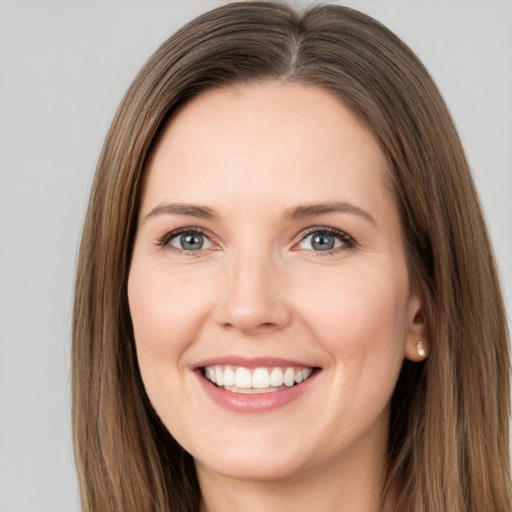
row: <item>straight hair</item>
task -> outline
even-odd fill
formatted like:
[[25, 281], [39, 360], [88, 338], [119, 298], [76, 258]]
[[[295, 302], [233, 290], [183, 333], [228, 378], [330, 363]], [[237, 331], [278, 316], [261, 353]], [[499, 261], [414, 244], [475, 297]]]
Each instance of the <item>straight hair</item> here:
[[510, 512], [512, 508], [509, 460], [509, 358], [507, 321], [491, 245], [464, 151], [447, 108], [432, 78], [411, 50], [381, 23], [350, 8], [333, 5], [314, 5], [301, 14], [283, 4], [271, 2], [240, 2], [227, 4], [196, 18], [171, 37], [150, 57], [129, 88], [116, 113], [99, 158], [82, 235], [77, 271], [73, 324], [72, 375], [74, 448], [84, 512], [198, 512], [200, 492], [192, 457], [181, 448], [160, 421], [147, 396], [139, 373], [127, 296], [127, 282], [145, 171], [154, 146], [176, 109], [205, 90], [240, 84], [249, 85], [267, 81], [313, 85], [332, 93], [372, 130], [388, 161], [394, 193], [399, 209], [410, 278], [425, 300], [431, 351], [424, 364], [405, 361], [392, 399], [389, 444], [382, 500], [391, 489], [397, 489], [397, 511], [434, 512]]

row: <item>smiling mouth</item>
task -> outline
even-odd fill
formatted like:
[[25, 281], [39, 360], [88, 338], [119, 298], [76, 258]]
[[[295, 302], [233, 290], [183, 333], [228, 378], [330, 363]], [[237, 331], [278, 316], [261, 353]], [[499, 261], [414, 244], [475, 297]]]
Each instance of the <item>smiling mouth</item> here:
[[256, 394], [269, 393], [293, 387], [307, 380], [314, 373], [316, 369], [311, 367], [268, 367], [246, 368], [241, 366], [223, 365], [214, 365], [201, 368], [202, 376], [208, 381], [218, 387], [230, 392], [245, 394]]

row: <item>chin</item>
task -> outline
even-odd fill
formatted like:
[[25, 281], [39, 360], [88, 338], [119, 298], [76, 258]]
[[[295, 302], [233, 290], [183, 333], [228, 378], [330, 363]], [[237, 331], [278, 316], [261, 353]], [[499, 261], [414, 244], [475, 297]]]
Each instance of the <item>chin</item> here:
[[247, 429], [244, 436], [239, 434], [244, 425], [239, 425], [238, 437], [235, 429], [231, 429], [223, 435], [213, 437], [215, 441], [210, 438], [208, 443], [197, 443], [197, 436], [190, 445], [184, 440], [183, 446], [193, 457], [199, 474], [217, 474], [227, 478], [248, 481], [276, 481], [286, 479], [298, 474], [310, 464], [314, 456], [309, 450], [305, 450], [304, 442], [300, 438], [294, 439], [289, 431], [286, 436], [280, 429], [273, 428], [266, 432], [264, 427]]
[[203, 462], [195, 459], [196, 467], [199, 475], [213, 472], [226, 478], [243, 481], [262, 482], [275, 482], [290, 479], [299, 475], [303, 469], [301, 461], [295, 456], [291, 460], [269, 456], [263, 457], [261, 456], [250, 459], [241, 457], [226, 459], [228, 458], [221, 457], [214, 461], [209, 461]]

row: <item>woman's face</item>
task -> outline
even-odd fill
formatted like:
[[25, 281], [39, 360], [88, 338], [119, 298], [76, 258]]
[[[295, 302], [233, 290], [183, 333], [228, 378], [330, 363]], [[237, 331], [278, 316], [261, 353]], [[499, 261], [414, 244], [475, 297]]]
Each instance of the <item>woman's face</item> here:
[[148, 170], [129, 278], [128, 295], [141, 374], [151, 403], [172, 435], [195, 459], [199, 474], [268, 481], [346, 467], [356, 474], [381, 461], [386, 449], [390, 400], [404, 357], [414, 359], [423, 328], [420, 298], [411, 290], [403, 249], [398, 211], [387, 178], [386, 161], [373, 134], [340, 102], [322, 89], [294, 84], [264, 83], [248, 87], [228, 88], [203, 93], [178, 112], [164, 131]]

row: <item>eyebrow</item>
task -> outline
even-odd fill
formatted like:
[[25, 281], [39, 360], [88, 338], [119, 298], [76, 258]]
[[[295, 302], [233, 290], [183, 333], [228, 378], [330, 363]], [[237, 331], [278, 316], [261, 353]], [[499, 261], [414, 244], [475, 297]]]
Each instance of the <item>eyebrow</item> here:
[[152, 217], [164, 214], [182, 216], [188, 216], [210, 220], [216, 220], [219, 216], [213, 209], [206, 206], [181, 203], [161, 203], [154, 208], [144, 217], [144, 221]]
[[[378, 225], [370, 213], [365, 210], [350, 203], [344, 202], [327, 202], [325, 203], [320, 203], [301, 205], [287, 209], [282, 216], [282, 221], [298, 220], [331, 213], [348, 213], [358, 215], [364, 218], [376, 226]], [[154, 208], [144, 217], [144, 221], [152, 217], [164, 214], [182, 216], [189, 216], [209, 220], [217, 220], [220, 218], [215, 210], [207, 206], [182, 203], [168, 203], [164, 202], [159, 204]]]
[[377, 223], [370, 213], [363, 209], [350, 203], [344, 202], [338, 202], [330, 202], [313, 204], [301, 205], [286, 210], [283, 215], [283, 220], [298, 220], [331, 213], [348, 213], [360, 216], [367, 220], [377, 227], [378, 227]]

